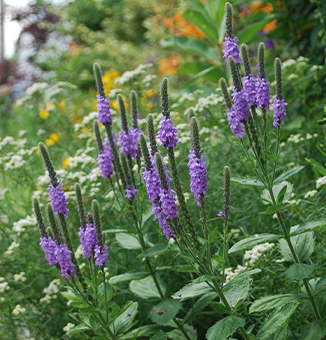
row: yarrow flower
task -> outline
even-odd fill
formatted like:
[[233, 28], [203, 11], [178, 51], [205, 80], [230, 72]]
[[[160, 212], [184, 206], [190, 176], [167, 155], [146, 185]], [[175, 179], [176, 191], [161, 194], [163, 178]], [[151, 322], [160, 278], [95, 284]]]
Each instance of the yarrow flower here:
[[97, 94], [98, 105], [97, 103], [98, 111], [98, 120], [103, 124], [107, 123], [112, 124], [112, 121], [110, 103], [108, 99], [107, 99], [103, 96], [99, 94], [98, 96]]
[[61, 245], [56, 245], [55, 255], [57, 260], [60, 265], [61, 271], [61, 275], [67, 279], [71, 276], [75, 276], [76, 278], [76, 273], [74, 268], [75, 266], [71, 261], [71, 252], [65, 244], [59, 244]]
[[199, 207], [201, 207], [201, 203], [200, 201], [201, 195], [206, 195], [207, 191], [207, 186], [209, 183], [206, 176], [207, 170], [203, 155], [200, 156], [200, 158], [197, 157], [194, 150], [190, 150], [188, 168], [189, 166], [189, 173], [191, 177], [190, 182], [191, 190], [193, 193]]
[[130, 156], [134, 158], [138, 157], [137, 156], [138, 144], [137, 145], [138, 138], [141, 132], [139, 128], [134, 128], [136, 129], [129, 129], [128, 132], [122, 129], [119, 132], [119, 140], [121, 148], [121, 150], [127, 157]]
[[270, 98], [270, 83], [268, 79], [269, 78], [257, 78], [256, 89], [256, 102], [258, 107], [262, 107], [264, 106], [266, 110], [270, 110], [269, 106]]
[[101, 150], [99, 155], [97, 159], [99, 166], [100, 169], [102, 173], [102, 177], [104, 178], [108, 178], [113, 176], [113, 169], [112, 165], [113, 161], [113, 155], [111, 149], [109, 150]]
[[239, 38], [235, 37], [234, 38], [226, 36], [224, 41], [223, 44], [224, 47], [223, 52], [224, 56], [223, 56], [226, 60], [227, 65], [229, 66], [229, 62], [228, 60], [229, 56], [232, 56], [233, 57], [236, 64], [239, 65], [241, 64], [241, 61], [239, 53], [239, 47], [237, 43], [239, 42]]
[[239, 138], [243, 138], [244, 134], [245, 134], [244, 127], [243, 123], [237, 118], [235, 111], [233, 107], [229, 107], [231, 108], [228, 108], [228, 114], [227, 118], [230, 125], [231, 131], [235, 136]]
[[253, 106], [256, 105], [256, 79], [253, 74], [251, 74], [249, 75], [244, 77], [243, 83], [247, 101], [249, 106]]
[[168, 240], [172, 237], [176, 237], [175, 236], [171, 230], [169, 225], [168, 224], [161, 211], [161, 209], [158, 204], [154, 203], [153, 202], [152, 211], [155, 215], [162, 229], [164, 234]]
[[83, 227], [80, 227], [80, 230], [78, 234], [80, 237], [84, 258], [86, 259], [90, 258], [95, 247], [98, 243], [96, 232], [95, 228], [92, 223], [88, 223], [84, 231]]
[[131, 198], [137, 199], [137, 189], [133, 186], [128, 184], [126, 190], [125, 189], [126, 194], [127, 195], [125, 195], [128, 200], [133, 199]]
[[56, 245], [56, 244], [49, 235], [46, 237], [41, 237], [40, 240], [41, 240], [40, 244], [45, 254], [45, 257], [48, 261], [50, 266], [51, 265], [55, 265], [59, 262], [58, 261], [55, 255]]
[[97, 245], [95, 247], [95, 265], [99, 266], [103, 266], [106, 261], [108, 261], [108, 252], [107, 254], [108, 247], [105, 245], [101, 246]]
[[174, 190], [173, 190], [169, 187], [166, 189], [162, 188], [160, 195], [161, 208], [167, 219], [173, 219], [177, 217], [179, 213], [178, 208], [176, 204], [176, 200], [174, 196]]
[[67, 212], [70, 210], [65, 206], [68, 204], [68, 200], [69, 199], [65, 198], [64, 192], [62, 188], [62, 184], [60, 180], [58, 180], [58, 185], [55, 187], [51, 185], [48, 187], [49, 193], [49, 198], [51, 202], [52, 207], [55, 213], [56, 214], [60, 213], [60, 214], [64, 215], [67, 220]]
[[165, 148], [169, 148], [170, 147], [175, 148], [177, 144], [178, 140], [177, 128], [175, 128], [171, 119], [164, 116], [163, 117], [162, 115], [160, 124], [158, 128], [158, 137], [162, 143], [162, 144]]
[[274, 103], [273, 102], [272, 106], [274, 109], [274, 119], [273, 126], [276, 127], [280, 125], [280, 121], [284, 126], [285, 122], [286, 111], [285, 106], [288, 104], [286, 103], [285, 103], [284, 99], [275, 98]]

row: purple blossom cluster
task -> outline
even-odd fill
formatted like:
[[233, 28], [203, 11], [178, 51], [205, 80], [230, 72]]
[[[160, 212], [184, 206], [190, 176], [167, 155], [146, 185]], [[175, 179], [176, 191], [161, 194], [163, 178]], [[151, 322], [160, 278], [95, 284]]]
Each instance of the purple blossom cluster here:
[[162, 228], [164, 234], [168, 240], [172, 237], [176, 237], [175, 236], [171, 230], [169, 225], [168, 224], [161, 211], [161, 209], [158, 204], [154, 203], [153, 202], [152, 210], [159, 222], [159, 224]]
[[[105, 136], [104, 143], [106, 150], [110, 151], [112, 152], [110, 144], [110, 142], [107, 136]], [[118, 150], [118, 139], [115, 133], [112, 130], [112, 136], [117, 152]]]
[[138, 139], [141, 132], [139, 128], [134, 128], [136, 129], [129, 129], [128, 132], [122, 129], [119, 132], [119, 139], [121, 150], [127, 157], [130, 156], [134, 158], [138, 157], [137, 156], [138, 145], [137, 144]]
[[242, 122], [240, 122], [236, 115], [236, 113], [233, 107], [229, 107], [231, 108], [228, 108], [228, 116], [227, 116], [229, 124], [230, 124], [231, 131], [235, 136], [239, 138], [243, 138], [244, 134], [245, 134], [244, 130], [244, 126]]
[[163, 117], [162, 115], [160, 124], [158, 128], [158, 136], [157, 136], [160, 140], [162, 144], [165, 148], [169, 148], [170, 147], [175, 148], [177, 144], [178, 140], [177, 128], [176, 127], [175, 128], [171, 119], [164, 116]]
[[269, 78], [257, 78], [256, 89], [257, 95], [256, 93], [256, 98], [257, 106], [260, 107], [265, 107], [266, 110], [269, 110], [270, 94], [270, 83], [268, 79]]
[[95, 228], [93, 224], [89, 222], [86, 226], [85, 231], [82, 226], [81, 228], [80, 226], [80, 230], [78, 234], [80, 236], [80, 240], [82, 247], [84, 258], [87, 259], [91, 257], [93, 251], [94, 251], [95, 247], [98, 243], [98, 241]]
[[56, 215], [57, 214], [61, 213], [60, 214], [64, 215], [67, 220], [67, 213], [69, 210], [66, 206], [68, 203], [68, 199], [65, 197], [64, 192], [62, 188], [62, 184], [60, 180], [58, 180], [58, 185], [55, 187], [51, 185], [48, 187], [49, 193], [49, 198], [51, 202], [52, 207]]
[[276, 127], [280, 125], [280, 121], [281, 122], [283, 126], [285, 122], [286, 110], [285, 105], [286, 107], [287, 103], [285, 103], [284, 99], [280, 99], [276, 97], [272, 106], [274, 109], [274, 119], [273, 126]]
[[128, 183], [126, 190], [125, 189], [126, 194], [126, 198], [130, 200], [131, 199], [137, 199], [137, 190], [133, 185], [129, 185]]
[[194, 150], [190, 150], [189, 159], [190, 159], [188, 164], [190, 177], [191, 177], [190, 182], [191, 190], [193, 193], [196, 200], [198, 206], [201, 207], [201, 203], [200, 201], [201, 195], [206, 195], [207, 191], [207, 186], [209, 183], [206, 176], [207, 170], [203, 155], [200, 156], [200, 158], [197, 157]]
[[108, 261], [108, 248], [106, 245], [100, 246], [101, 245], [96, 245], [94, 250], [95, 254], [94, 256], [95, 258], [95, 265], [102, 267], [106, 261]]
[[240, 122], [247, 121], [249, 117], [249, 108], [246, 97], [246, 93], [244, 89], [239, 90], [235, 87], [234, 90], [232, 94], [234, 104], [234, 108], [236, 113], [237, 118]]
[[60, 265], [61, 271], [61, 275], [67, 279], [71, 276], [75, 276], [76, 278], [76, 273], [74, 268], [75, 266], [71, 261], [71, 252], [65, 244], [59, 244], [61, 245], [56, 245], [55, 254], [57, 260]]
[[239, 40], [237, 37], [230, 37], [226, 36], [224, 41], [223, 44], [224, 47], [223, 52], [224, 56], [223, 56], [226, 60], [227, 65], [229, 66], [229, 60], [228, 62], [229, 56], [232, 56], [233, 57], [236, 64], [239, 65], [241, 64], [241, 61], [239, 53], [240, 51], [238, 44]]
[[169, 187], [166, 189], [162, 188], [161, 192], [160, 193], [160, 197], [161, 207], [163, 212], [167, 219], [175, 219], [178, 215], [179, 214], [177, 205], [176, 204], [176, 200], [174, 196], [174, 190], [173, 190]]
[[98, 111], [98, 121], [99, 119], [100, 123], [105, 124], [107, 123], [112, 124], [112, 121], [110, 103], [108, 99], [107, 99], [103, 96], [99, 94], [97, 97], [98, 105], [97, 103]]
[[243, 82], [247, 102], [250, 107], [256, 105], [256, 79], [253, 74], [248, 75], [250, 76], [245, 76]]
[[102, 173], [102, 177], [105, 178], [113, 177], [113, 155], [111, 149], [109, 150], [101, 150], [97, 159], [97, 161], [99, 165], [99, 167]]
[[40, 240], [41, 241], [40, 244], [45, 254], [45, 257], [48, 261], [50, 265], [55, 265], [59, 262], [58, 261], [55, 255], [56, 245], [56, 244], [49, 235], [45, 237], [41, 237]]

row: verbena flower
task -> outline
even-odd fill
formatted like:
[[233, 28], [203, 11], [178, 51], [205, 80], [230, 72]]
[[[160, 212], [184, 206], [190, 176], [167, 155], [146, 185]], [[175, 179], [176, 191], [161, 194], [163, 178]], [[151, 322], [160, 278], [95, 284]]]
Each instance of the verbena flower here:
[[201, 195], [206, 195], [207, 191], [207, 186], [209, 183], [206, 176], [207, 171], [206, 164], [204, 160], [204, 156], [202, 155], [198, 159], [194, 150], [190, 150], [188, 168], [189, 166], [189, 173], [191, 177], [190, 182], [191, 190], [193, 193], [196, 200], [198, 206], [201, 207], [201, 203], [200, 201]]
[[227, 118], [230, 125], [231, 131], [235, 136], [239, 138], [243, 138], [244, 134], [245, 134], [244, 127], [243, 123], [239, 120], [233, 107], [229, 107], [231, 108], [228, 108], [228, 114]]
[[126, 190], [125, 189], [126, 194], [126, 198], [130, 200], [130, 199], [135, 198], [133, 199], [137, 199], [137, 190], [133, 185], [129, 185], [128, 183]]
[[56, 244], [49, 235], [45, 237], [41, 237], [40, 240], [41, 241], [40, 244], [45, 254], [45, 257], [48, 261], [50, 265], [55, 265], [59, 262], [58, 261], [55, 255], [56, 245]]
[[285, 122], [286, 111], [285, 106], [289, 104], [285, 103], [284, 99], [275, 98], [274, 103], [273, 102], [272, 106], [274, 109], [274, 119], [273, 126], [276, 127], [280, 125], [280, 121], [281, 122], [283, 126]]
[[61, 271], [61, 275], [67, 279], [71, 276], [75, 276], [76, 278], [75, 266], [71, 261], [71, 252], [65, 244], [61, 244], [56, 246], [55, 255], [57, 260], [60, 265]]
[[95, 247], [98, 243], [96, 232], [94, 225], [92, 223], [88, 223], [86, 226], [85, 231], [81, 226], [78, 234], [80, 237], [84, 258], [87, 259], [91, 257], [93, 251], [94, 251]]
[[246, 94], [244, 89], [239, 90], [235, 87], [232, 94], [234, 105], [235, 112], [237, 118], [240, 122], [247, 121], [249, 117], [249, 109], [248, 104], [246, 98]]
[[165, 148], [169, 148], [170, 147], [175, 148], [177, 144], [178, 140], [177, 128], [175, 128], [171, 119], [164, 116], [163, 117], [162, 115], [160, 124], [158, 128], [158, 136], [157, 136], [160, 140], [162, 144]]
[[[105, 136], [104, 143], [106, 150], [110, 151], [112, 152], [109, 140], [107, 136]], [[112, 130], [112, 136], [117, 152], [118, 150], [118, 139], [115, 133]]]
[[105, 245], [101, 246], [97, 245], [95, 247], [95, 256], [94, 254], [95, 260], [95, 265], [102, 267], [106, 261], [108, 261], [108, 252], [107, 254], [108, 247]]
[[256, 102], [258, 107], [263, 107], [267, 110], [269, 110], [270, 94], [270, 83], [268, 79], [269, 78], [257, 78], [256, 89]]
[[158, 204], [154, 203], [153, 202], [152, 211], [158, 220], [159, 224], [160, 225], [162, 229], [164, 234], [168, 240], [172, 237], [176, 237], [175, 236], [171, 230], [169, 225], [168, 224], [161, 211], [161, 209]]
[[137, 156], [138, 145], [137, 144], [140, 133], [141, 132], [139, 128], [135, 128], [137, 129], [130, 129], [129, 128], [128, 133], [124, 130], [122, 128], [119, 132], [119, 139], [121, 150], [127, 157], [130, 156], [134, 158], [138, 157]]
[[179, 213], [178, 208], [176, 204], [176, 199], [174, 196], [174, 190], [172, 190], [168, 185], [167, 189], [162, 188], [161, 192], [160, 193], [160, 197], [161, 207], [163, 212], [167, 219], [173, 219], [177, 217]]
[[112, 121], [110, 103], [108, 99], [107, 99], [103, 96], [99, 94], [98, 96], [97, 94], [98, 105], [97, 103], [98, 111], [98, 120], [101, 122], [99, 123], [105, 124], [107, 123], [112, 124]]
[[68, 218], [67, 213], [69, 210], [66, 206], [68, 203], [68, 199], [65, 197], [64, 192], [62, 188], [62, 184], [60, 180], [58, 180], [58, 185], [55, 187], [51, 185], [48, 188], [49, 192], [49, 196], [53, 210], [54, 210], [55, 214], [59, 213], [65, 216], [66, 220]]
[[243, 83], [247, 101], [249, 106], [253, 106], [256, 105], [256, 90], [257, 92], [256, 85], [256, 79], [253, 74], [251, 74], [249, 75], [244, 77]]
[[100, 169], [102, 173], [102, 177], [104, 178], [108, 178], [113, 176], [113, 155], [111, 149], [109, 150], [101, 150], [97, 159], [99, 166]]
[[237, 37], [230, 37], [226, 36], [224, 41], [223, 44], [224, 47], [223, 52], [224, 56], [223, 56], [226, 60], [227, 65], [229, 66], [229, 59], [228, 61], [229, 56], [232, 56], [233, 57], [236, 64], [239, 65], [241, 64], [241, 61], [239, 53], [240, 51], [238, 44], [239, 40]]

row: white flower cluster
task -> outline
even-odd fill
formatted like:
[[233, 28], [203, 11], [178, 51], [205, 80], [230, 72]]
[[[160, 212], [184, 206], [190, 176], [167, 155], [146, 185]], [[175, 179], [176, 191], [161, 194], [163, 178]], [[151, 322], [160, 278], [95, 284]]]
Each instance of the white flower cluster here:
[[291, 134], [288, 139], [288, 142], [300, 143], [299, 142], [304, 140], [304, 138], [299, 134], [295, 135]]
[[63, 331], [67, 333], [68, 332], [73, 328], [75, 327], [75, 325], [71, 323], [68, 323], [63, 329]]
[[2, 277], [0, 277], [0, 294], [1, 294], [10, 289], [10, 285], [9, 287], [8, 282], [4, 282], [4, 278]]
[[183, 103], [185, 101], [195, 101], [196, 99], [193, 93], [183, 93], [179, 99], [178, 101], [179, 103]]
[[265, 253], [272, 249], [275, 245], [274, 243], [270, 243], [266, 242], [266, 243], [259, 245], [256, 246], [251, 250], [246, 251], [244, 256], [244, 260], [246, 260], [245, 265], [247, 267], [251, 267], [261, 260], [261, 258], [265, 258], [266, 256], [267, 255], [263, 253]]
[[18, 148], [20, 148], [24, 147], [27, 142], [27, 140], [26, 138], [20, 139], [15, 140], [14, 138], [10, 136], [7, 136], [1, 140], [0, 141], [0, 151], [4, 146], [8, 145], [15, 146]]
[[[236, 269], [233, 271], [234, 270], [230, 267], [231, 268], [225, 268], [225, 282], [224, 284], [228, 283], [231, 280], [235, 277], [242, 271], [246, 269], [246, 268], [240, 265], [238, 265]], [[222, 275], [222, 270], [221, 273]]]
[[141, 75], [143, 75], [145, 74], [147, 69], [153, 66], [151, 65], [153, 64], [145, 64], [147, 65], [140, 64], [135, 70], [131, 71], [127, 71], [124, 73], [123, 73], [121, 77], [115, 79], [115, 83], [118, 85], [123, 85]]
[[26, 230], [25, 227], [34, 226], [35, 226], [37, 222], [35, 217], [32, 217], [28, 216], [24, 219], [22, 219], [18, 221], [13, 223], [13, 230], [18, 233], [18, 235]]
[[305, 194], [304, 198], [314, 197], [316, 195], [317, 191], [318, 190], [311, 190], [313, 191], [309, 191]]
[[25, 272], [21, 272], [20, 274], [14, 274], [14, 280], [20, 282], [18, 281], [23, 282], [24, 282], [26, 281]]
[[13, 311], [12, 310], [13, 315], [17, 316], [23, 314], [25, 314], [26, 310], [26, 309], [21, 307], [19, 303], [17, 306], [16, 304], [16, 306]]
[[89, 124], [95, 119], [97, 119], [98, 115], [98, 112], [94, 111], [91, 112], [87, 115], [89, 116], [85, 116], [80, 124], [75, 124], [74, 127], [74, 131], [77, 132], [78, 132], [81, 127], [85, 127], [90, 125]]
[[282, 67], [283, 69], [287, 67], [296, 63], [297, 62], [293, 59], [289, 59], [283, 62], [282, 63]]
[[60, 280], [58, 279], [56, 279], [52, 281], [47, 288], [44, 288], [43, 293], [47, 294], [42, 298], [40, 299], [40, 303], [44, 303], [47, 304], [51, 302], [51, 299], [57, 299], [57, 295], [56, 295], [59, 291], [58, 285], [60, 288]]
[[198, 99], [198, 102], [194, 108], [194, 110], [196, 113], [201, 112], [205, 112], [203, 111], [208, 110], [216, 107], [219, 103], [223, 103], [224, 100], [222, 95], [213, 93], [210, 94], [210, 95], [206, 97], [202, 97]]
[[15, 249], [19, 247], [19, 243], [15, 242], [14, 240], [11, 245], [9, 247], [5, 253], [5, 255], [11, 255], [15, 250]]
[[[46, 175], [42, 175], [38, 177], [37, 185], [41, 187], [44, 187], [42, 186], [46, 185], [50, 184], [50, 180], [48, 175], [48, 171], [46, 169], [45, 174]], [[64, 169], [58, 169], [60, 170], [56, 170], [56, 173], [59, 178], [65, 178], [67, 176], [68, 172]], [[69, 164], [70, 166], [70, 163]]]
[[87, 165], [93, 165], [96, 163], [96, 159], [88, 155], [86, 154], [96, 149], [94, 148], [88, 147], [84, 150], [85, 149], [79, 149], [76, 153], [74, 157], [70, 157], [69, 160], [69, 168], [75, 168], [79, 166], [79, 164], [83, 170]]
[[316, 187], [317, 189], [322, 186], [326, 184], [326, 176], [322, 177], [320, 177], [316, 182]]
[[10, 159], [5, 165], [5, 171], [11, 170], [14, 169], [21, 168], [26, 162], [21, 155], [13, 155]]
[[156, 79], [158, 77], [155, 75], [146, 75], [143, 80], [144, 81], [142, 81], [145, 87], [150, 87], [152, 81]]

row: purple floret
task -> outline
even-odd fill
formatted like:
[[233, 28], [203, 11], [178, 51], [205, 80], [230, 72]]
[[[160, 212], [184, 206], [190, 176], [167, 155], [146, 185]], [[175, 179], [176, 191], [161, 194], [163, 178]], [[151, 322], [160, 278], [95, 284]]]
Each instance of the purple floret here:
[[175, 128], [171, 119], [164, 116], [163, 117], [162, 115], [160, 124], [158, 128], [158, 136], [157, 136], [160, 140], [162, 144], [165, 148], [169, 148], [170, 147], [175, 148], [177, 144], [178, 140], [177, 128]]
[[143, 177], [146, 185], [148, 196], [149, 194], [149, 200], [154, 203], [155, 201], [159, 200], [159, 197], [161, 189], [161, 185], [158, 173], [156, 167], [151, 169], [143, 172]]
[[235, 136], [239, 138], [243, 138], [244, 134], [245, 134], [244, 130], [244, 126], [242, 122], [240, 122], [236, 115], [235, 111], [233, 107], [229, 108], [228, 109], [228, 121], [230, 125], [231, 131]]
[[65, 198], [64, 192], [62, 188], [62, 184], [60, 180], [57, 182], [59, 182], [57, 186], [55, 187], [54, 188], [51, 184], [48, 188], [49, 192], [49, 198], [51, 202], [52, 207], [56, 215], [57, 214], [61, 213], [60, 214], [64, 215], [67, 220], [67, 212], [70, 210], [65, 206], [68, 204], [68, 200], [69, 199]]
[[102, 267], [107, 260], [108, 262], [108, 252], [107, 254], [108, 247], [105, 245], [101, 246], [97, 245], [95, 247], [95, 265]]
[[237, 119], [242, 123], [243, 121], [247, 121], [249, 117], [249, 109], [248, 104], [246, 99], [246, 95], [244, 89], [241, 89], [240, 91], [235, 88], [232, 94], [236, 116]]
[[273, 102], [272, 106], [274, 109], [274, 119], [273, 126], [276, 127], [280, 125], [280, 121], [281, 122], [283, 126], [285, 122], [286, 111], [285, 106], [289, 104], [285, 103], [284, 99], [275, 98], [274, 103]]
[[194, 150], [190, 150], [188, 168], [189, 166], [189, 173], [191, 177], [190, 182], [191, 190], [193, 193], [196, 200], [198, 206], [201, 207], [201, 203], [200, 201], [201, 195], [206, 195], [207, 191], [207, 186], [209, 183], [206, 176], [207, 170], [203, 155], [200, 156], [200, 158], [197, 157]]
[[94, 228], [93, 224], [89, 223], [88, 225], [87, 223], [85, 230], [81, 227], [80, 228], [79, 234], [83, 252], [84, 258], [86, 259], [90, 258], [95, 247], [98, 243], [95, 227]]
[[125, 195], [128, 200], [129, 198], [129, 200], [133, 198], [133, 199], [137, 199], [137, 189], [133, 186], [128, 184], [126, 190], [125, 189], [126, 194], [127, 195]]
[[266, 110], [269, 110], [270, 94], [270, 83], [267, 78], [258, 78], [257, 81], [257, 90], [256, 99], [257, 105], [258, 107], [262, 107], [264, 106]]
[[99, 166], [100, 169], [102, 173], [102, 177], [104, 178], [108, 178], [113, 176], [113, 156], [111, 150], [112, 149], [108, 150], [101, 150], [99, 155], [97, 159]]
[[60, 265], [61, 271], [61, 275], [67, 279], [71, 276], [75, 276], [76, 278], [76, 273], [74, 268], [75, 266], [71, 261], [71, 252], [65, 244], [61, 244], [56, 246], [55, 255]]
[[107, 123], [112, 124], [112, 121], [110, 104], [109, 100], [104, 97], [105, 96], [97, 95], [98, 105], [97, 103], [98, 111], [98, 120], [103, 124]]
[[247, 101], [249, 106], [253, 106], [256, 105], [256, 79], [253, 75], [253, 74], [248, 75], [250, 76], [245, 76], [243, 82], [244, 87]]
[[130, 156], [134, 158], [138, 157], [137, 156], [137, 152], [138, 146], [137, 144], [138, 138], [140, 134], [140, 129], [138, 128], [134, 128], [136, 129], [130, 129], [129, 128], [128, 133], [124, 130], [123, 129], [119, 131], [119, 139], [121, 150], [127, 157]]
[[41, 240], [40, 244], [43, 249], [44, 253], [45, 253], [45, 257], [48, 261], [50, 265], [55, 265], [59, 262], [58, 261], [55, 255], [56, 245], [56, 244], [49, 235], [46, 237], [41, 237], [40, 240]]
[[161, 207], [163, 212], [167, 219], [173, 219], [177, 217], [179, 213], [178, 208], [176, 204], [176, 200], [174, 196], [174, 192], [169, 186], [168, 189], [162, 189], [160, 193], [160, 197]]
[[225, 37], [225, 39], [223, 43], [224, 48], [223, 52], [224, 56], [223, 56], [226, 60], [227, 65], [229, 66], [229, 62], [228, 60], [229, 56], [232, 56], [233, 57], [236, 64], [239, 65], [241, 64], [241, 60], [239, 54], [239, 47], [237, 43], [239, 42], [239, 39], [236, 37], [232, 38], [230, 37]]
[[153, 202], [152, 211], [158, 220], [159, 224], [160, 225], [162, 229], [164, 234], [168, 240], [172, 237], [176, 237], [175, 236], [172, 232], [168, 224], [161, 211], [161, 209], [158, 204], [154, 203]]

